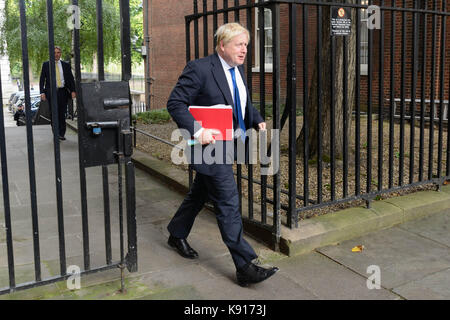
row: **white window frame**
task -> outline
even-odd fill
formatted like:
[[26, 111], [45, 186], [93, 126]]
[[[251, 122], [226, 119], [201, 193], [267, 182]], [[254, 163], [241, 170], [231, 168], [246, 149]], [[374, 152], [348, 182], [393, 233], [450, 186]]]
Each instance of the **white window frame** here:
[[[368, 17], [368, 13], [366, 9], [361, 9], [361, 13], [360, 32], [360, 75], [368, 75], [368, 34], [369, 30], [367, 26]], [[361, 5], [368, 5], [368, 0], [360, 0]]]
[[[260, 72], [260, 64], [259, 66], [260, 61], [259, 34], [259, 8], [255, 8], [255, 42], [254, 46], [255, 50], [255, 65], [252, 69], [252, 72]], [[273, 62], [269, 62], [271, 63], [265, 63], [265, 67], [264, 69], [266, 73], [270, 73], [273, 72]], [[266, 33], [267, 31], [268, 30], [273, 30], [272, 22], [272, 18], [271, 20], [270, 27], [265, 24], [264, 29]], [[269, 44], [265, 43], [265, 47], [272, 47], [272, 53], [273, 51], [273, 43]], [[270, 9], [266, 8], [263, 9], [266, 10], [271, 11]], [[268, 0], [263, 0], [266, 1]]]

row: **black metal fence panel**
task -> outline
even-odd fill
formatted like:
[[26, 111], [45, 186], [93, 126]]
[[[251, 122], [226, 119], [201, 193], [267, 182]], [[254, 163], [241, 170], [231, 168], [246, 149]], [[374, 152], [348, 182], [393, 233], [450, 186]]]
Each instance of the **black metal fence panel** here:
[[[22, 283], [16, 283], [16, 265], [14, 259], [14, 245], [8, 175], [7, 155], [3, 107], [2, 91], [0, 86], [0, 145], [2, 172], [2, 182], [8, 268], [9, 286], [0, 289], [0, 294], [10, 293], [19, 290], [26, 289], [67, 279], [73, 274], [68, 271], [67, 264], [68, 256], [66, 248], [66, 238], [63, 200], [60, 140], [58, 136], [58, 129], [57, 104], [56, 99], [51, 99], [51, 109], [54, 129], [53, 138], [55, 179], [56, 193], [59, 270], [58, 276], [44, 278], [41, 269], [41, 249], [38, 213], [36, 182], [36, 170], [30, 97], [30, 84], [28, 70], [29, 61], [28, 56], [26, 10], [25, 0], [19, 0], [23, 73], [25, 100], [30, 201], [32, 224], [34, 264], [34, 280]], [[104, 222], [106, 264], [99, 267], [92, 267], [91, 258], [93, 254], [89, 236], [89, 223], [87, 205], [87, 191], [86, 168], [83, 164], [83, 150], [79, 147], [79, 162], [82, 228], [82, 252], [84, 269], [80, 271], [80, 275], [98, 272], [118, 267], [121, 269], [122, 291], [124, 287], [124, 269], [128, 268], [131, 273], [137, 271], [137, 259], [136, 216], [134, 166], [130, 159], [131, 155], [131, 132], [120, 132], [116, 156], [118, 165], [120, 242], [120, 261], [114, 261], [112, 255], [112, 247], [109, 180], [108, 169], [107, 165], [102, 166]], [[131, 78], [130, 26], [129, 7], [129, 0], [120, 0], [120, 7], [121, 23], [120, 27], [122, 52], [122, 80], [128, 82]], [[50, 73], [51, 92], [55, 93], [56, 89], [53, 12], [53, 1], [46, 0], [47, 13], [48, 45]], [[98, 54], [98, 81], [104, 81], [102, 22], [102, 0], [97, 0]], [[80, 37], [79, 29], [73, 28], [73, 46], [75, 62], [75, 80], [77, 99], [81, 97]], [[125, 256], [122, 192], [122, 167], [125, 167], [126, 220], [128, 246], [127, 255]], [[131, 117], [131, 97], [128, 85], [128, 100], [129, 112], [126, 112], [126, 117]], [[85, 126], [82, 114], [78, 113], [78, 126]], [[72, 5], [78, 8], [78, 0], [73, 0]], [[111, 108], [118, 104], [110, 101]]]
[[[322, 208], [341, 205], [354, 201], [370, 203], [385, 194], [423, 185], [441, 186], [450, 174], [448, 116], [450, 77], [447, 61], [450, 57], [448, 0], [433, 1], [389, 0], [367, 1], [353, 0], [329, 2], [293, 0], [251, 1], [206, 0], [193, 2], [193, 14], [186, 16], [186, 61], [214, 53], [215, 42], [214, 35], [219, 25], [233, 21], [239, 22], [249, 30], [251, 35], [246, 62], [247, 82], [254, 104], [269, 124], [269, 130], [279, 131], [279, 149], [270, 152], [280, 152], [280, 170], [272, 174], [272, 185], [266, 175], [261, 175], [261, 165], [236, 166], [237, 181], [247, 225], [269, 231], [273, 241], [279, 239], [281, 223], [293, 229], [297, 227], [299, 220], [313, 215]], [[343, 13], [342, 19], [350, 19], [349, 35], [335, 35], [331, 33], [332, 12]]]

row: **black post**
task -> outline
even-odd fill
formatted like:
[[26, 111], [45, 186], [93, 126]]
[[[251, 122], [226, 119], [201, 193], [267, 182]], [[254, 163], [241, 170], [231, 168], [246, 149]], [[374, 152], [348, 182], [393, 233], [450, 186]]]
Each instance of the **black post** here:
[[26, 16], [24, 0], [20, 0], [20, 4], [21, 39], [22, 49], [22, 60], [23, 78], [25, 94], [25, 99], [24, 103], [25, 105], [27, 133], [28, 162], [30, 186], [30, 192], [32, 215], [33, 243], [34, 253], [35, 275], [36, 282], [41, 280], [40, 254], [39, 233], [36, 188], [35, 160], [34, 159], [34, 148], [32, 127], [31, 110], [30, 93], [29, 70], [27, 35]]
[[[249, 163], [248, 168], [248, 218], [253, 220], [253, 203], [254, 199], [253, 194], [253, 183], [254, 185], [253, 176], [253, 165]], [[252, 57], [253, 45], [251, 39], [248, 44], [247, 51], [248, 49], [247, 58], [247, 82], [248, 92], [252, 95], [252, 67], [253, 63]], [[247, 29], [251, 31], [253, 18], [252, 17], [252, 9], [250, 6], [247, 10]], [[247, 5], [251, 5], [251, 0], [247, 0]], [[253, 100], [251, 96], [249, 97]]]
[[[14, 289], [16, 285], [15, 282], [14, 257], [13, 243], [12, 234], [11, 215], [10, 206], [9, 187], [8, 174], [7, 161], [5, 131], [4, 121], [3, 102], [2, 86], [0, 85], [0, 151], [1, 163], [3, 194], [4, 211], [6, 234], [7, 255], [8, 263], [9, 282], [9, 286], [10, 290]], [[1, 85], [1, 66], [0, 68], [0, 83]]]
[[[390, 122], [389, 127], [389, 177], [388, 188], [392, 188], [394, 183], [394, 134], [394, 120], [395, 112], [394, 107], [396, 102], [394, 101], [395, 97], [395, 74], [394, 70], [395, 64], [395, 53], [396, 23], [395, 19], [396, 19], [395, 11], [393, 9], [391, 12], [391, 35], [390, 54], [391, 58], [390, 69], [390, 109], [389, 118]], [[395, 0], [392, 0], [392, 6], [395, 7]]]
[[[433, 163], [434, 141], [434, 136], [435, 98], [435, 91], [436, 91], [435, 87], [436, 71], [435, 72], [436, 66], [436, 41], [437, 23], [436, 14], [433, 14], [432, 19], [432, 41], [431, 74], [431, 84], [430, 107], [430, 118], [429, 141], [429, 159], [428, 164], [429, 162], [428, 173], [428, 180], [433, 180]], [[436, 0], [433, 0], [433, 11], [436, 11]]]
[[131, 160], [131, 157], [127, 157], [125, 160], [125, 172], [126, 194], [127, 223], [128, 251], [126, 259], [127, 267], [129, 272], [137, 272], [138, 268], [137, 259], [137, 237], [136, 214], [135, 181], [135, 175], [134, 164]]
[[343, 58], [344, 62], [343, 67], [343, 125], [343, 197], [347, 199], [348, 193], [348, 140], [348, 135], [349, 131], [348, 129], [349, 125], [347, 116], [348, 112], [348, 50], [348, 46], [347, 42], [348, 38], [346, 35], [343, 40]]
[[[379, 88], [378, 111], [378, 177], [377, 190], [381, 192], [383, 185], [383, 166], [384, 156], [383, 158], [384, 143], [383, 139], [384, 135], [383, 127], [384, 121], [383, 117], [384, 101], [384, 29], [384, 15], [381, 11], [381, 18], [380, 25], [381, 27], [379, 41], [379, 62], [380, 66], [379, 71]], [[384, 0], [381, 0], [381, 6], [384, 6]]]
[[[265, 6], [258, 6], [258, 17], [259, 39], [259, 73], [260, 83], [259, 92], [260, 112], [264, 120], [265, 118], [265, 106], [266, 102], [265, 95], [265, 33], [264, 29], [265, 25], [264, 19], [265, 11]], [[261, 221], [264, 225], [266, 223], [267, 213], [267, 176], [262, 174], [261, 179]], [[224, 0], [224, 4], [225, 6], [226, 0]]]
[[[129, 271], [133, 272], [137, 271], [137, 249], [136, 226], [135, 186], [134, 165], [128, 155], [125, 155], [124, 164], [125, 162], [126, 197], [127, 201], [126, 205], [127, 211], [127, 225], [128, 253], [126, 259], [127, 266]], [[130, 30], [130, 13], [129, 0], [121, 0], [120, 5], [121, 14], [122, 64], [122, 81], [128, 81], [131, 79], [131, 53]], [[123, 255], [123, 244], [121, 239], [121, 264], [123, 265], [124, 260]], [[122, 164], [119, 158], [118, 164], [119, 168], [119, 179], [121, 179], [121, 168]], [[124, 150], [128, 148], [123, 141], [119, 141], [119, 151], [121, 143], [124, 146]], [[123, 234], [122, 217], [122, 213], [120, 213], [121, 219], [121, 234]], [[121, 132], [119, 135], [119, 140], [124, 137]], [[120, 211], [122, 211], [122, 203], [119, 203]], [[119, 188], [121, 193], [121, 181], [119, 181]], [[119, 201], [121, 202], [121, 195], [119, 195]], [[126, 141], [131, 143], [131, 139]]]
[[316, 68], [317, 68], [317, 93], [318, 97], [317, 134], [317, 148], [318, 152], [317, 161], [317, 175], [318, 179], [317, 188], [317, 203], [322, 203], [322, 158], [323, 154], [322, 141], [322, 105], [323, 101], [322, 90], [322, 31], [323, 33], [322, 23], [323, 15], [321, 6], [317, 6], [317, 48], [318, 56]]
[[[199, 57], [199, 32], [198, 19], [196, 16], [196, 19], [194, 21], [194, 37], [195, 59], [198, 59]], [[194, 0], [194, 14], [197, 15], [198, 13], [198, 4], [197, 0]]]
[[[280, 97], [281, 93], [280, 70], [280, 3], [276, 3], [272, 5], [272, 17], [273, 27], [272, 31], [273, 41], [273, 113], [273, 130], [280, 130]], [[280, 229], [281, 220], [280, 211], [280, 173], [277, 167], [275, 172], [273, 172], [273, 239], [276, 251], [279, 251]], [[280, 151], [279, 140], [275, 148], [272, 148], [271, 155], [274, 162], [274, 158], [279, 157]]]
[[[88, 224], [87, 194], [86, 172], [82, 160], [84, 158], [81, 138], [78, 134], [79, 156], [80, 184], [81, 210], [82, 219], [83, 237], [84, 266], [84, 268], [89, 271], [90, 267], [89, 245]], [[75, 83], [77, 95], [77, 108], [81, 108], [82, 101], [81, 82], [81, 66], [80, 43], [80, 37], [79, 30], [75, 28], [73, 31], [74, 41], [75, 70]], [[77, 121], [78, 128], [84, 126], [84, 112], [78, 112]], [[72, 4], [78, 7], [78, 0], [73, 0]]]
[[[416, 101], [417, 79], [417, 73], [418, 65], [417, 67], [418, 45], [418, 31], [419, 33], [418, 24], [417, 14], [418, 13], [414, 12], [413, 17], [413, 33], [412, 37], [413, 45], [413, 66], [411, 94], [411, 99], [410, 112], [411, 116], [410, 129], [410, 154], [409, 183], [412, 184], [414, 180], [414, 175], [415, 145], [415, 123]], [[417, 9], [418, 2], [414, 2], [414, 8]]]
[[96, 0], [97, 26], [97, 56], [98, 76], [98, 80], [101, 81], [105, 79], [104, 70], [104, 64], [103, 35], [102, 2], [102, 0]]
[[335, 136], [336, 132], [335, 127], [335, 94], [336, 90], [335, 86], [336, 78], [336, 63], [335, 59], [336, 51], [336, 36], [332, 35], [330, 41], [331, 41], [330, 62], [331, 60], [330, 67], [330, 97], [331, 95], [330, 104], [330, 166], [331, 201], [335, 201], [335, 178], [336, 174], [335, 157]]
[[121, 24], [120, 28], [121, 32], [121, 42], [122, 64], [122, 81], [130, 81], [132, 73], [131, 68], [131, 50], [130, 27], [130, 15], [129, 0], [120, 0], [120, 12]]
[[60, 258], [60, 269], [61, 275], [65, 275], [66, 273], [65, 239], [64, 234], [64, 220], [63, 209], [62, 186], [61, 167], [60, 146], [58, 133], [59, 131], [59, 126], [57, 112], [57, 95], [55, 65], [54, 42], [53, 4], [51, 0], [47, 0], [47, 16], [48, 38], [49, 60], [50, 81], [51, 83], [50, 89], [51, 101], [52, 116], [54, 144], [55, 166], [55, 179], [57, 203], [58, 221], [59, 250]]
[[[290, 63], [289, 67], [291, 71], [291, 77], [288, 81], [288, 85], [290, 88], [291, 97], [290, 98], [291, 105], [289, 119], [289, 200], [288, 223], [289, 228], [298, 227], [298, 216], [296, 210], [296, 109], [297, 101], [296, 96], [297, 60], [296, 56], [297, 46], [297, 39], [296, 35], [297, 31], [297, 5], [293, 4], [289, 4], [289, 49]], [[287, 104], [284, 108], [288, 108]]]
[[309, 205], [309, 165], [308, 161], [309, 157], [309, 136], [308, 107], [308, 69], [307, 60], [308, 62], [307, 48], [306, 44], [308, 43], [307, 37], [308, 31], [308, 7], [305, 5], [303, 5], [303, 17], [302, 15], [303, 23], [303, 88], [303, 116], [304, 138], [303, 160], [304, 172], [304, 205], [305, 207]]
[[217, 4], [217, 0], [213, 0], [213, 13], [214, 11], [213, 18], [213, 52], [215, 49], [216, 45], [216, 41], [215, 34], [218, 28], [218, 23]]
[[359, 26], [361, 22], [361, 10], [356, 10], [357, 21], [356, 36], [356, 52], [355, 85], [355, 111], [356, 115], [355, 116], [355, 194], [357, 197], [360, 193], [360, 143], [360, 94], [360, 74], [361, 70], [360, 63], [361, 43], [360, 45], [361, 34]]
[[[426, 56], [427, 48], [427, 15], [423, 13], [423, 29], [422, 36], [423, 34], [422, 42], [423, 46], [422, 50], [421, 73], [421, 96], [420, 119], [420, 129], [419, 162], [419, 181], [423, 181], [424, 167], [424, 159], [425, 155], [424, 150], [424, 140], [425, 132], [424, 134], [425, 122], [425, 92], [426, 87], [425, 83], [426, 75], [426, 68], [427, 60]], [[427, 1], [424, 1], [424, 9], [427, 10]]]
[[[401, 77], [400, 108], [400, 148], [399, 171], [399, 186], [403, 186], [404, 174], [404, 164], [405, 124], [405, 99], [406, 89], [405, 85], [406, 63], [406, 21], [406, 12], [402, 11], [402, 32], [401, 41], [402, 45], [401, 56]], [[403, 7], [406, 7], [406, 0], [403, 0]]]
[[[446, 57], [446, 22], [446, 16], [441, 16], [441, 45], [440, 49], [441, 53], [440, 62], [440, 76], [439, 85], [440, 89], [439, 96], [440, 103], [439, 110], [439, 124], [438, 163], [438, 168], [437, 175], [440, 179], [442, 175], [442, 163], [443, 141], [443, 122], [444, 100], [444, 81], [445, 75], [444, 75], [446, 63], [445, 59]], [[444, 0], [442, 3], [442, 12], [446, 12], [446, 3]], [[448, 116], [448, 110], [447, 113]]]
[[[372, 99], [373, 69], [373, 32], [370, 28], [368, 31], [368, 82], [367, 107], [368, 105], [367, 116], [367, 170], [366, 193], [371, 193], [372, 175], [372, 112], [373, 108]], [[372, 0], [369, 0], [369, 5], [371, 5]]]
[[206, 14], [207, 12], [207, 1], [205, 0], [203, 0], [203, 14], [204, 12], [203, 21], [203, 40], [204, 38], [203, 51], [204, 57], [208, 56], [208, 15]]

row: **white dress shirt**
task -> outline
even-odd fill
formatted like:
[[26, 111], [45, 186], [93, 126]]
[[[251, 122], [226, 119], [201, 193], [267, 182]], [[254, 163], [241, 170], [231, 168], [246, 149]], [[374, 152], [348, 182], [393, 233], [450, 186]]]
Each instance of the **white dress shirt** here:
[[[235, 69], [235, 75], [237, 87], [238, 87], [241, 105], [242, 117], [245, 118], [245, 114], [247, 99], [247, 95], [246, 88], [243, 81], [239, 70], [237, 66], [233, 68]], [[230, 71], [229, 71], [232, 67], [219, 55], [218, 55], [225, 73], [232, 97], [234, 103], [234, 88]]]
[[[241, 110], [243, 119], [245, 119], [245, 114], [247, 99], [247, 93], [245, 85], [241, 76], [241, 74], [237, 66], [233, 68], [235, 69], [235, 73], [236, 83], [239, 91], [239, 95], [241, 104]], [[231, 74], [230, 70], [232, 67], [219, 55], [218, 55], [222, 65], [229, 87], [232, 97], [234, 103], [234, 88]], [[194, 135], [194, 138], [198, 139], [202, 132], [204, 128], [200, 128]]]

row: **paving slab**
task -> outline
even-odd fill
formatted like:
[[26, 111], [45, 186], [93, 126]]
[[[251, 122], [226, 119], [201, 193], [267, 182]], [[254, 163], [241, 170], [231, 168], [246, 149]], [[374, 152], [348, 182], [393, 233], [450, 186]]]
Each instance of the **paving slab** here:
[[[372, 233], [365, 236], [342, 242], [338, 245], [321, 248], [316, 250], [333, 260], [362, 275], [368, 275], [368, 269], [371, 265], [379, 266], [381, 273], [381, 286], [387, 289], [391, 289], [446, 269], [450, 267], [450, 248], [430, 240], [406, 231], [397, 227]], [[365, 249], [361, 252], [352, 252], [352, 248], [359, 245], [363, 245]]]
[[203, 268], [201, 263], [193, 263], [193, 264], [171, 267], [158, 271], [146, 273], [139, 277], [140, 282], [154, 288], [156, 287], [168, 289], [176, 287], [183, 287], [187, 286], [194, 287], [204, 281], [216, 279], [213, 275], [209, 273]]
[[345, 299], [358, 300], [362, 299], [377, 300], [393, 300], [400, 299], [399, 296], [383, 288], [379, 289], [369, 289], [367, 286], [367, 277], [357, 273], [317, 252], [284, 259], [277, 261], [277, 265], [280, 269], [280, 273], [288, 277], [294, 282], [309, 290], [316, 296], [321, 299], [327, 299], [336, 300]]
[[275, 274], [273, 277], [263, 282], [244, 288], [236, 285], [230, 286], [230, 279], [227, 277], [220, 277], [210, 280], [202, 282], [195, 286], [196, 290], [203, 296], [213, 300], [315, 300], [319, 299], [313, 293], [294, 282], [289, 278], [281, 274]]
[[443, 245], [450, 247], [450, 212], [449, 210], [427, 217], [423, 219], [411, 221], [403, 224], [399, 226], [399, 228], [437, 242]]
[[409, 300], [450, 300], [450, 268], [445, 270], [434, 273], [421, 279], [416, 280], [408, 283], [402, 286], [397, 287], [392, 290], [397, 293], [403, 297]]

